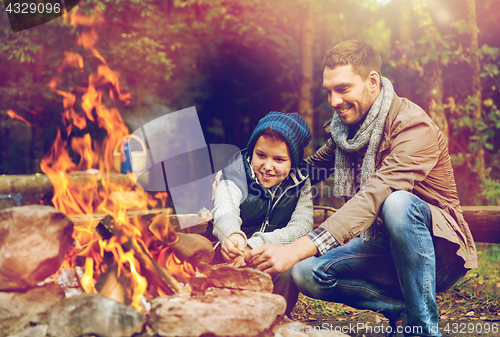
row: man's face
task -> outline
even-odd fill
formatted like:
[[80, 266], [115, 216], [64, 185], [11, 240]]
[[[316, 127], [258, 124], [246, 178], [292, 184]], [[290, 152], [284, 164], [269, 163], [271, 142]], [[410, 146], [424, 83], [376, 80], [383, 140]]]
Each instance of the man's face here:
[[269, 188], [282, 182], [286, 178], [290, 171], [291, 167], [291, 161], [287, 146], [285, 142], [262, 135], [257, 140], [252, 156], [251, 164], [254, 171], [262, 186]]
[[362, 123], [368, 111], [378, 95], [379, 89], [380, 78], [377, 72], [372, 71], [366, 80], [361, 78], [363, 77], [354, 73], [351, 64], [344, 66], [338, 66], [332, 69], [326, 65], [323, 75], [323, 87], [328, 91], [328, 100], [330, 104], [340, 116], [343, 123], [347, 125], [354, 125]]

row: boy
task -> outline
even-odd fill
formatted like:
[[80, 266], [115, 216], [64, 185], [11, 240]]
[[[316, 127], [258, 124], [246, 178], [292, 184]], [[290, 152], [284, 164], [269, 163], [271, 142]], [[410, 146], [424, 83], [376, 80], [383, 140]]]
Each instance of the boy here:
[[[311, 135], [308, 125], [298, 113], [270, 112], [260, 120], [248, 143], [247, 149], [240, 151], [223, 171], [220, 183], [215, 191], [214, 208], [212, 212], [215, 225], [212, 232], [221, 243], [221, 253], [225, 262], [237, 267], [244, 266], [244, 253], [265, 243], [287, 244], [305, 235], [313, 229], [313, 206], [310, 180], [307, 174], [306, 165], [303, 159], [304, 149], [311, 140]], [[280, 285], [276, 274], [273, 278], [275, 286], [275, 292], [284, 295], [287, 300], [289, 314], [296, 300], [297, 292], [291, 299], [285, 294], [293, 284], [282, 275], [282, 282], [287, 284]], [[247, 190], [249, 194], [243, 199], [243, 195]]]

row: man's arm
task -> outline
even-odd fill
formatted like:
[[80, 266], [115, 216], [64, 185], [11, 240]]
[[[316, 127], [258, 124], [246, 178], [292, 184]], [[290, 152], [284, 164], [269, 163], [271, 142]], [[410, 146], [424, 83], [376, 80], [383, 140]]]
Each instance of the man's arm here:
[[309, 176], [311, 180], [311, 184], [314, 185], [319, 182], [325, 180], [331, 176], [334, 172], [335, 156], [335, 152], [336, 146], [332, 138], [329, 138], [325, 144], [313, 155], [309, 157], [305, 160], [308, 164]]
[[415, 185], [423, 181], [436, 165], [438, 161], [440, 153], [438, 142], [438, 129], [425, 114], [425, 112], [421, 111], [422, 117], [418, 116], [417, 110], [414, 118], [404, 120], [393, 127], [399, 130], [391, 142], [390, 152], [383, 160], [381, 166], [367, 181], [356, 195], [355, 195], [320, 226], [331, 233], [339, 244], [345, 244], [352, 238], [358, 235], [369, 227], [377, 217], [381, 206], [385, 200], [392, 192], [400, 190], [412, 192]]

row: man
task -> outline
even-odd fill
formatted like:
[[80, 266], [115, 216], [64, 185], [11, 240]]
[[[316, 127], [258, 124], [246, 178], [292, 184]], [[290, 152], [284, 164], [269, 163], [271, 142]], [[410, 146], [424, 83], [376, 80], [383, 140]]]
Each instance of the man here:
[[380, 75], [381, 58], [372, 47], [362, 42], [351, 40], [338, 44], [327, 53], [324, 63], [323, 85], [328, 93], [328, 101], [335, 111], [330, 128], [332, 137], [308, 161], [316, 172], [321, 169], [334, 169], [334, 186], [336, 194], [351, 197], [338, 211], [313, 232], [287, 245], [266, 244], [250, 251], [245, 258], [247, 264], [271, 273], [282, 272], [293, 267], [292, 277], [299, 290], [308, 296], [328, 301], [345, 303], [353, 307], [382, 312], [390, 321], [392, 329], [391, 335], [404, 332], [406, 336], [441, 336], [438, 327], [438, 310], [435, 297], [436, 291], [446, 291], [462, 278], [468, 269], [477, 267], [475, 246], [467, 224], [462, 216], [446, 141], [438, 128], [421, 108], [406, 99], [398, 97], [394, 92], [390, 81]]

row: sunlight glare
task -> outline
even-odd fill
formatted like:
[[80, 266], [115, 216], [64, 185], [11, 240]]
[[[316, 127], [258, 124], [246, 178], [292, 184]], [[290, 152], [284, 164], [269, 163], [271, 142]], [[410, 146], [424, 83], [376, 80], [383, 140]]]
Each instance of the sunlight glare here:
[[391, 0], [375, 0], [375, 1], [383, 6], [387, 5]]

